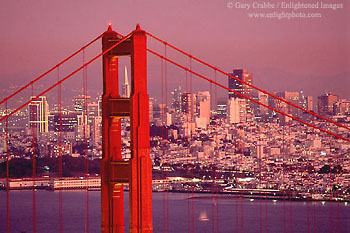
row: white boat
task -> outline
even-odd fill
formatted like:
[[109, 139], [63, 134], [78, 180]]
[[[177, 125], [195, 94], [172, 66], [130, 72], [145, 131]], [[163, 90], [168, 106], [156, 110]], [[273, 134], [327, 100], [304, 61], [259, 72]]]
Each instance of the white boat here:
[[202, 211], [199, 216], [198, 219], [200, 221], [209, 221], [209, 219], [207, 215], [207, 212], [203, 211]]

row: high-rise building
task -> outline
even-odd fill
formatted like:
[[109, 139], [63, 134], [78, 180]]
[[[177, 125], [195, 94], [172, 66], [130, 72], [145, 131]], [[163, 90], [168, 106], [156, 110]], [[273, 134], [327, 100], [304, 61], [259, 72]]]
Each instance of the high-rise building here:
[[181, 111], [181, 94], [182, 96], [181, 86], [178, 87], [178, 88], [171, 92], [172, 97], [171, 104], [171, 108], [173, 108], [176, 113], [182, 112]]
[[[233, 73], [229, 74], [240, 80], [242, 80], [240, 81], [237, 80], [231, 77], [228, 77], [228, 82], [229, 88], [235, 91], [248, 97], [252, 97], [252, 87], [251, 87], [246, 84], [244, 84], [241, 81], [243, 81], [247, 83], [252, 85], [252, 74], [250, 73], [245, 69], [235, 69], [234, 68]], [[229, 92], [229, 98], [244, 98], [239, 95], [235, 93], [231, 92]]]
[[98, 116], [97, 116], [93, 118], [93, 126], [92, 139], [95, 144], [101, 144], [102, 142], [102, 117]]
[[93, 122], [94, 117], [97, 117], [99, 113], [99, 108], [98, 103], [94, 102], [90, 103], [88, 103], [88, 123], [90, 124], [94, 123]]
[[[228, 77], [228, 82], [229, 88], [236, 92], [238, 92], [236, 93], [229, 91], [229, 99], [232, 98], [237, 98], [246, 99], [246, 108], [247, 120], [250, 121], [253, 119], [253, 107], [250, 101], [250, 100], [247, 99], [243, 97], [238, 94], [237, 93], [239, 93], [247, 97], [252, 98], [253, 98], [253, 94], [252, 87], [251, 87], [247, 84], [249, 84], [252, 85], [253, 77], [251, 73], [250, 73], [245, 69], [235, 69], [234, 68], [233, 73], [229, 74], [231, 75], [237, 78], [237, 79], [231, 78], [233, 77]], [[241, 81], [245, 82], [246, 84], [242, 83]]]
[[98, 116], [102, 116], [102, 97], [100, 96], [98, 100]]
[[61, 130], [63, 131], [61, 132], [75, 132], [76, 129], [80, 123], [83, 116], [81, 110], [80, 112], [63, 112], [60, 114], [57, 112], [51, 112], [49, 116], [49, 131], [57, 132]]
[[[281, 92], [277, 93], [277, 96], [293, 104], [298, 106], [300, 105], [299, 98], [299, 92], [295, 92], [283, 91], [285, 92]], [[279, 106], [277, 106], [278, 110], [282, 111], [295, 117], [297, 117], [300, 110], [284, 102], [278, 101], [277, 100]]]
[[313, 97], [311, 96], [307, 96], [306, 99], [306, 109], [310, 111], [313, 111]]
[[32, 102], [28, 105], [29, 119], [29, 127], [33, 127], [35, 128], [37, 132], [48, 132], [48, 120], [49, 106], [48, 104], [45, 96], [42, 96], [35, 100], [34, 101], [35, 97], [31, 97]]
[[334, 103], [333, 107], [334, 105], [334, 114], [338, 115], [343, 116], [347, 114], [350, 114], [350, 101], [345, 99], [339, 99]]
[[210, 106], [211, 102], [210, 97], [210, 92], [208, 91], [201, 91], [197, 93], [197, 107], [198, 117], [202, 119], [206, 119], [204, 120], [206, 125], [209, 124], [210, 120]]
[[125, 80], [124, 78], [123, 93], [123, 97], [125, 98], [129, 98], [130, 96], [130, 87], [128, 79], [127, 69], [126, 65], [125, 67], [124, 71], [125, 70], [124, 76]]
[[80, 95], [74, 98], [74, 111], [83, 111], [85, 108], [85, 99], [87, 103], [86, 106], [88, 106], [89, 101], [90, 103], [90, 98], [91, 98], [90, 96]]
[[181, 109], [183, 113], [190, 114], [191, 117], [194, 117], [196, 112], [195, 104], [196, 102], [196, 98], [195, 94], [186, 92], [183, 92], [181, 95]]
[[[263, 104], [268, 106], [268, 95], [264, 93], [259, 91], [258, 94], [258, 101]], [[267, 114], [268, 116], [269, 109], [261, 105], [259, 105], [259, 112], [260, 116], [264, 116], [264, 118]]]
[[218, 99], [217, 100], [217, 108], [216, 112], [218, 117], [222, 118], [226, 118], [227, 114], [227, 98], [220, 98]]
[[243, 123], [247, 121], [246, 100], [247, 99], [237, 98], [230, 98], [228, 101], [227, 107], [228, 117], [228, 121], [230, 124], [239, 123]]
[[318, 104], [317, 102], [318, 109], [318, 113], [321, 115], [333, 115], [333, 106], [336, 102], [338, 100], [338, 96], [332, 93], [327, 93], [323, 95], [318, 97]]
[[150, 98], [149, 101], [149, 121], [152, 122], [153, 122], [153, 98]]

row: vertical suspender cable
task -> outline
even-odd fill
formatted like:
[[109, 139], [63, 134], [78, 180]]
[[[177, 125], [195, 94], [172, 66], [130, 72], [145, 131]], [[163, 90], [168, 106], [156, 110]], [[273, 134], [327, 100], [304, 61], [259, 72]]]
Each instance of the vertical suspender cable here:
[[[290, 233], [294, 232], [293, 231], [293, 215], [292, 204], [292, 200], [294, 192], [292, 191], [292, 187], [290, 187], [289, 198], [289, 223]], [[288, 125], [288, 131], [289, 135], [287, 136], [290, 136], [291, 132], [290, 133], [290, 128]]]
[[[286, 209], [285, 190], [286, 186], [285, 179], [285, 170], [286, 164], [285, 162], [286, 158], [283, 158], [282, 167], [283, 168], [282, 175], [282, 182], [283, 202], [283, 232], [286, 233], [287, 231]], [[285, 141], [285, 127], [286, 126], [282, 125], [282, 142], [284, 145]]]
[[[83, 93], [84, 99], [83, 114], [83, 148], [85, 160], [84, 172], [85, 172], [86, 191], [85, 200], [85, 233], [89, 233], [89, 171], [88, 167], [89, 163], [88, 154], [88, 136], [90, 135], [87, 135], [89, 119], [88, 115], [88, 111], [87, 84], [87, 65], [83, 70]], [[82, 52], [83, 60], [83, 65], [85, 65], [85, 50], [84, 48]]]
[[[165, 132], [164, 126], [165, 128], [164, 120], [165, 122], [164, 115], [164, 62], [166, 62], [162, 59], [160, 59], [161, 61], [161, 96], [160, 113], [161, 123], [162, 121], [161, 128], [162, 126], [161, 135], [161, 145], [162, 155], [162, 159], [164, 162], [165, 152]], [[163, 232], [166, 233], [167, 220], [166, 213], [166, 192], [163, 192], [163, 198], [162, 202], [163, 212]], [[168, 189], [168, 180], [167, 173], [165, 170], [165, 175], [166, 175], [165, 179], [166, 183], [166, 189]]]
[[332, 205], [333, 199], [333, 185], [332, 168], [333, 164], [332, 153], [332, 139], [330, 136], [329, 153], [329, 165], [330, 169], [329, 174], [329, 191], [330, 209], [330, 214], [329, 218], [330, 222], [330, 232], [332, 233], [334, 232], [333, 216], [333, 203]]
[[[211, 194], [212, 195], [211, 200], [211, 210], [212, 224], [211, 222], [212, 228], [212, 233], [216, 232], [215, 231], [215, 196], [214, 178], [214, 165], [213, 167], [214, 161], [214, 154], [216, 153], [216, 149], [215, 147], [214, 153], [212, 159], [212, 166], [211, 177], [212, 181]], [[209, 92], [211, 97], [212, 95], [212, 83], [209, 83], [210, 90]], [[210, 98], [210, 108], [211, 110], [212, 102], [212, 98]], [[208, 127], [210, 127], [210, 124], [209, 125]], [[209, 122], [210, 123], [210, 119]]]
[[[186, 171], [188, 181], [192, 178], [191, 177], [190, 173], [192, 169], [189, 165], [190, 165], [190, 143], [188, 131], [189, 125], [189, 115], [187, 111], [189, 109], [182, 109], [182, 111], [186, 112], [186, 116], [187, 128], [185, 126], [185, 137], [187, 134], [187, 159], [188, 157], [187, 163], [187, 168], [186, 166], [187, 173]], [[192, 232], [191, 231], [191, 222], [190, 218], [191, 214], [190, 201], [190, 186], [189, 184], [190, 182], [187, 182], [187, 199], [188, 219], [188, 233]], [[188, 104], [188, 97], [189, 99], [188, 92], [188, 73], [189, 72], [185, 71], [185, 94], [187, 99], [187, 106]], [[181, 99], [181, 100], [183, 104], [182, 96]], [[191, 182], [191, 186], [192, 186], [192, 180]], [[184, 106], [182, 107], [187, 107], [185, 106]]]
[[[267, 196], [267, 192], [265, 192], [265, 202], [264, 200], [265, 204], [265, 232], [268, 233], [268, 203], [267, 205], [268, 201]], [[268, 171], [266, 168], [265, 171], [266, 177], [268, 172]], [[269, 188], [268, 186], [267, 189]], [[262, 149], [263, 151], [263, 148]]]
[[[9, 215], [10, 214], [9, 207], [9, 141], [8, 122], [8, 118], [6, 118], [6, 123], [5, 121], [6, 127], [5, 125], [6, 139], [6, 232], [8, 233], [10, 232]], [[6, 99], [5, 104], [6, 114], [8, 114], [8, 102]]]
[[[194, 233], [194, 175], [195, 163], [193, 159], [193, 153], [191, 149], [192, 139], [192, 135], [194, 112], [194, 106], [195, 108], [194, 101], [194, 96], [192, 86], [192, 73], [190, 73], [190, 103], [191, 101], [190, 110], [190, 153], [192, 160], [192, 165], [191, 176], [192, 180], [191, 195], [191, 199], [192, 223], [192, 233]], [[190, 65], [190, 70], [192, 70], [192, 58], [190, 55], [189, 67]]]
[[[310, 205], [310, 199], [308, 195], [306, 198], [307, 217], [307, 233], [310, 233], [310, 208], [309, 203]], [[309, 166], [310, 168], [309, 159], [308, 161], [307, 171], [309, 174]], [[310, 180], [307, 180], [307, 185], [310, 186]], [[306, 145], [304, 145], [303, 148], [304, 148], [304, 152], [306, 152]], [[305, 133], [305, 137], [307, 136], [306, 134], [306, 130], [304, 131]], [[307, 192], [310, 192], [310, 188], [309, 191]]]
[[[168, 136], [167, 123], [167, 114], [168, 110], [167, 103], [167, 91], [168, 93], [167, 86], [167, 63], [165, 60], [164, 67], [164, 83], [165, 101], [164, 105], [165, 121], [165, 152], [167, 153]], [[167, 187], [166, 192], [166, 212], [167, 220], [166, 218], [167, 228], [167, 233], [169, 233], [169, 195], [169, 190]], [[165, 59], [166, 57], [167, 59], [167, 46], [165, 43], [164, 48]], [[168, 177], [168, 174], [167, 175]]]
[[[219, 233], [219, 198], [218, 194], [219, 190], [218, 188], [219, 188], [217, 184], [216, 185], [216, 229], [217, 233]], [[217, 71], [215, 68], [214, 75], [214, 79], [216, 83], [217, 77]], [[216, 85], [215, 87], [215, 102], [217, 97], [216, 94]], [[217, 168], [217, 156], [215, 162]], [[216, 146], [216, 151], [220, 151], [219, 150]]]
[[[62, 170], [63, 170], [62, 165], [62, 122], [61, 95], [61, 82], [58, 86], [58, 132], [57, 139], [58, 159], [58, 163], [59, 170], [58, 172], [59, 186], [62, 186], [63, 179], [62, 178], [63, 173]], [[59, 233], [63, 233], [63, 199], [62, 188], [60, 188], [59, 193]], [[59, 66], [57, 69], [57, 81], [60, 82]]]
[[[36, 148], [37, 144], [36, 143], [36, 139], [35, 135], [37, 131], [37, 129], [35, 129], [35, 124], [32, 124], [32, 167], [33, 171], [32, 172], [33, 186], [32, 191], [33, 213], [33, 233], [36, 233], [36, 195], [35, 191], [36, 185], [35, 186], [36, 172]], [[31, 87], [31, 97], [34, 96], [34, 88], [32, 84]], [[34, 118], [34, 112], [32, 111], [28, 113], [31, 114], [32, 121]]]
[[[215, 227], [216, 227], [215, 223], [217, 219], [216, 218], [215, 204], [217, 204], [216, 201], [216, 191], [215, 184], [216, 178], [215, 169], [214, 167], [215, 161], [214, 161], [217, 148], [215, 147], [214, 151], [213, 152], [211, 164], [211, 178], [212, 182], [211, 193], [212, 196], [211, 201], [211, 206], [212, 226], [212, 232], [214, 233], [215, 231]], [[212, 83], [210, 83], [210, 92], [209, 90], [210, 95], [211, 97], [213, 93], [212, 88]], [[212, 102], [212, 98], [210, 98], [210, 108], [211, 110]], [[210, 117], [209, 120], [209, 126], [207, 127], [210, 127]], [[216, 74], [216, 70], [214, 73], [214, 78]]]
[[[261, 191], [262, 187], [261, 178], [261, 168], [262, 162], [261, 153], [259, 153], [259, 145], [257, 142], [257, 154], [260, 154], [257, 157], [258, 161], [259, 177], [259, 188], [258, 186], [259, 192], [259, 220], [260, 224], [259, 229], [260, 227], [260, 233], [262, 233], [262, 196]], [[261, 139], [260, 138], [259, 125], [257, 131], [259, 135], [258, 137], [258, 141], [259, 143]]]

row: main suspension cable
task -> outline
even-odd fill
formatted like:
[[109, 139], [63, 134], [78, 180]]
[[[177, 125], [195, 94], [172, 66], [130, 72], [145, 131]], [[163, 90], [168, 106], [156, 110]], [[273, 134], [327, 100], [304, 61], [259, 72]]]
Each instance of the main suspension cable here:
[[166, 58], [155, 52], [153, 50], [147, 49], [147, 51], [154, 55], [159, 57], [159, 58], [163, 59], [172, 64], [179, 67], [180, 68], [186, 70], [195, 75], [216, 85], [221, 87], [222, 88], [234, 93], [238, 95], [255, 103], [265, 107], [276, 112], [288, 117], [301, 123], [311, 127], [319, 130], [323, 132], [338, 138], [348, 142], [350, 142], [350, 139], [341, 136], [327, 130], [321, 128], [312, 124], [295, 117], [289, 114], [283, 112], [277, 109], [273, 108], [254, 99], [238, 92], [227, 87], [208, 78], [202, 75], [183, 66], [167, 58]]
[[316, 117], [329, 122], [345, 129], [350, 130], [350, 128], [346, 126], [334, 121], [315, 113], [301, 107], [273, 94], [268, 92], [249, 83], [239, 79], [236, 77], [226, 72], [225, 72], [218, 68], [213, 66], [206, 62], [198, 58], [194, 57], [190, 54], [170, 44], [151, 34], [147, 32], [146, 31], [146, 35], [164, 44], [167, 44], [167, 46], [185, 55], [202, 64], [223, 74], [242, 83], [243, 84], [248, 86], [256, 90], [266, 94], [272, 97], [298, 109], [310, 114]]

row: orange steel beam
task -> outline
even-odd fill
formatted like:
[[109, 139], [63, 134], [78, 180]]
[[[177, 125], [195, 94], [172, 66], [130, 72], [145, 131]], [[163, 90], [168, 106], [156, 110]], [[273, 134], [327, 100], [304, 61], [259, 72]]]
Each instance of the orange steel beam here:
[[[153, 233], [152, 216], [152, 165], [150, 157], [149, 134], [149, 99], [147, 91], [147, 68], [146, 33], [138, 26], [128, 39], [124, 41], [103, 56], [103, 85], [102, 108], [102, 133], [103, 157], [101, 161], [101, 228], [103, 233], [124, 233], [124, 195], [123, 184], [129, 184], [129, 231], [135, 233]], [[119, 94], [118, 77], [118, 56], [130, 56], [131, 60], [131, 93], [130, 98], [121, 98]], [[130, 123], [131, 159], [128, 161], [124, 161], [121, 154], [121, 117], [130, 117]], [[112, 46], [120, 41], [122, 37], [111, 29], [110, 25], [108, 29], [104, 34], [102, 38], [102, 50], [106, 51]]]

